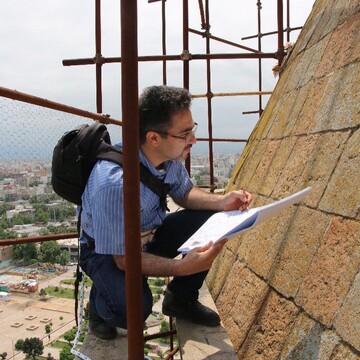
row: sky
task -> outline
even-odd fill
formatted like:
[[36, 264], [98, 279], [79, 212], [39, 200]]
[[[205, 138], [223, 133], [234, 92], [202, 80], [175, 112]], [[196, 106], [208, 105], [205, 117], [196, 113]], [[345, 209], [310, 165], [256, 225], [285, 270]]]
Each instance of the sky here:
[[[95, 56], [95, 0], [12, 0], [0, 2], [0, 86], [23, 92], [96, 113], [95, 70], [94, 65], [63, 67], [62, 59], [90, 58]], [[211, 34], [248, 47], [257, 48], [257, 40], [244, 40], [240, 39], [257, 33], [257, 0], [210, 0], [210, 12]], [[243, 115], [243, 111], [253, 111], [258, 109], [257, 97], [213, 98], [213, 137], [248, 138], [258, 119], [258, 115]], [[225, 92], [257, 91], [258, 81], [257, 60], [214, 60], [212, 64], [212, 93]], [[138, 55], [152, 55], [161, 54], [161, 3], [149, 3], [145, 0], [138, 0]], [[102, 22], [102, 56], [107, 57], [120, 56], [120, 0], [102, 0], [101, 12]], [[103, 69], [103, 112], [121, 120], [121, 64], [104, 64]], [[181, 54], [182, 48], [182, 0], [168, 0], [166, 4], [167, 14], [167, 53], [173, 55]], [[162, 63], [139, 63], [139, 94], [144, 87], [162, 83]], [[190, 66], [190, 90], [192, 94], [206, 93], [206, 69], [204, 61], [191, 61]], [[311, 10], [314, 0], [292, 1], [290, 9], [290, 26], [296, 27], [304, 24]], [[262, 33], [276, 30], [277, 25], [276, 10], [276, 0], [262, 1]], [[194, 118], [199, 124], [198, 137], [207, 137], [207, 108], [205, 99], [194, 100], [192, 108]], [[272, 91], [277, 81], [271, 70], [277, 63], [276, 59], [263, 60], [263, 91]], [[168, 62], [168, 85], [182, 86], [182, 62]], [[189, 24], [192, 29], [201, 30], [201, 20], [197, 0], [189, 0], [190, 18]], [[190, 34], [190, 52], [197, 54], [205, 52], [205, 40], [198, 35]], [[263, 37], [262, 52], [275, 52], [277, 48], [277, 36]], [[242, 51], [227, 45], [211, 41], [211, 53], [238, 52]], [[215, 145], [219, 150], [240, 152], [242, 148], [239, 143]], [[14, 122], [14, 116], [3, 117], [4, 109], [0, 101], [0, 127], [4, 121]], [[193, 147], [193, 152], [206, 150], [205, 143]], [[294, 31], [290, 39], [294, 42], [300, 31]], [[0, 144], [10, 140], [0, 138]], [[263, 97], [264, 105], [269, 97]], [[25, 137], [22, 142], [30, 143]], [[12, 124], [7, 124], [10, 132]]]

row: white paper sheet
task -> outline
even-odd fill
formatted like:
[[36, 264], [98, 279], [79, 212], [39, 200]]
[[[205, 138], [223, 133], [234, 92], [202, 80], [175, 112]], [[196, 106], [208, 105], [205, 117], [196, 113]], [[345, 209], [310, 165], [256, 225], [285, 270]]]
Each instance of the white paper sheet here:
[[180, 252], [185, 253], [197, 247], [203, 246], [212, 241], [215, 243], [225, 238], [229, 239], [241, 233], [250, 229], [256, 225], [276, 215], [288, 207], [299, 202], [311, 191], [311, 187], [307, 187], [301, 191], [273, 203], [264, 206], [243, 211], [236, 210], [216, 213], [205, 222], [202, 227], [189, 238], [178, 250]]

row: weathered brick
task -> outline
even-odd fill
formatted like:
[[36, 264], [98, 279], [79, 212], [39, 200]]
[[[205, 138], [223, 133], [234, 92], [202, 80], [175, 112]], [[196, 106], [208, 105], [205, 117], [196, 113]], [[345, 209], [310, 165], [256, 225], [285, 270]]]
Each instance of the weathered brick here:
[[[252, 184], [256, 184], [256, 188], [261, 192], [262, 187], [263, 183], [267, 181], [267, 176], [268, 172], [272, 165], [273, 158], [278, 151], [280, 144], [280, 140], [271, 140], [263, 142], [266, 148], [265, 148], [262, 156], [255, 171], [254, 172], [253, 176], [250, 180]], [[268, 193], [264, 195], [269, 195]]]
[[217, 298], [216, 305], [225, 327], [233, 343], [234, 349], [238, 349], [244, 340], [255, 316], [259, 311], [268, 292], [268, 285], [246, 268], [240, 261], [236, 261], [221, 292]]
[[293, 303], [279, 296], [274, 292], [270, 292], [261, 310], [257, 315], [256, 320], [253, 324], [244, 343], [242, 345], [237, 354], [238, 354], [239, 359], [250, 360], [265, 359], [269, 360], [278, 359], [285, 340], [287, 337], [298, 314], [298, 310]]
[[338, 345], [340, 338], [333, 332], [323, 327], [318, 323], [312, 320], [302, 313], [296, 320], [291, 332], [287, 338], [281, 353], [279, 360], [317, 359], [330, 359], [334, 349]]
[[343, 132], [331, 132], [325, 133], [320, 137], [308, 162], [305, 167], [304, 172], [307, 178], [307, 185], [312, 187], [311, 193], [304, 201], [305, 204], [312, 207], [317, 207], [322, 197], [330, 179], [337, 165], [346, 143], [351, 133], [351, 130]]
[[225, 247], [223, 249], [214, 262], [207, 276], [206, 281], [208, 287], [213, 299], [216, 300], [227, 278], [228, 274], [234, 263], [236, 259], [234, 254]]
[[349, 292], [342, 306], [338, 311], [335, 317], [334, 321], [334, 325], [336, 330], [341, 337], [349, 343], [360, 352], [360, 273], [358, 273], [352, 287]]
[[333, 32], [332, 32], [323, 57], [315, 73], [315, 77], [322, 77], [355, 61], [360, 55], [360, 44], [359, 40], [360, 36], [360, 12], [357, 17], [356, 15], [340, 26]]
[[331, 221], [330, 227], [326, 233], [307, 275], [300, 287], [299, 293], [295, 298], [296, 303], [303, 307], [311, 316], [327, 326], [332, 326], [334, 316], [342, 304], [351, 286], [353, 280], [360, 266], [360, 223], [353, 221], [335, 217]]
[[291, 135], [305, 135], [312, 132], [311, 130], [314, 120], [316, 112], [317, 113], [319, 104], [324, 96], [326, 96], [326, 91], [329, 79], [330, 78], [325, 78], [321, 79], [314, 79], [305, 86], [300, 89], [299, 96], [302, 100], [306, 93], [306, 98], [304, 103], [292, 129]]
[[[286, 136], [283, 129], [285, 129], [290, 117], [294, 102], [296, 101], [297, 95], [297, 91], [292, 92], [287, 94], [283, 94], [281, 101], [278, 102], [279, 106], [276, 112], [274, 111], [275, 114], [273, 115], [272, 124], [267, 135], [268, 138], [273, 139], [280, 139]], [[284, 101], [288, 106], [282, 106]]]
[[318, 207], [323, 210], [341, 215], [355, 218], [355, 217], [359, 218], [360, 190], [359, 172], [360, 166], [360, 154], [359, 150], [360, 138], [360, 129], [354, 133], [346, 143], [344, 151], [328, 184], [326, 190]]
[[282, 170], [284, 167], [292, 150], [295, 145], [297, 139], [294, 137], [290, 137], [282, 140], [278, 150], [274, 157], [272, 161], [271, 166], [268, 171], [266, 180], [261, 188], [261, 193], [271, 195], [276, 184], [278, 180]]
[[306, 186], [307, 180], [307, 174], [303, 172], [313, 155], [314, 149], [321, 135], [317, 134], [303, 137], [299, 137], [296, 142], [289, 157], [281, 170], [278, 174], [278, 178], [272, 196], [276, 198], [282, 198], [302, 189]]
[[360, 359], [360, 355], [358, 355], [353, 351], [349, 348], [342, 344], [339, 344], [341, 345], [337, 346], [333, 353], [331, 357], [331, 360], [358, 360]]
[[315, 210], [308, 209], [303, 207], [299, 207], [289, 225], [286, 241], [280, 252], [280, 258], [272, 268], [269, 276], [270, 284], [287, 297], [294, 297], [304, 277], [307, 273], [310, 265], [317, 250], [320, 242], [328, 227], [330, 220], [330, 216]]
[[328, 42], [330, 37], [325, 37], [325, 38], [316, 43], [316, 44], [307, 50], [304, 55], [302, 61], [306, 64], [303, 70], [302, 76], [298, 84], [299, 88], [303, 86], [310, 82], [314, 77], [314, 73], [319, 64], [324, 53]]
[[308, 43], [307, 48], [308, 49], [315, 45], [317, 43], [329, 33], [333, 30], [334, 26], [336, 26], [332, 20], [333, 18], [340, 17], [342, 10], [344, 7], [344, 2], [347, 0], [327, 0], [327, 4], [323, 6], [323, 10], [321, 12], [321, 17], [317, 24], [317, 26]]
[[360, 78], [358, 75], [360, 72], [360, 62], [356, 62], [334, 72], [329, 75], [329, 82], [326, 90], [327, 96], [323, 97], [321, 102], [318, 106], [318, 110], [315, 115], [313, 125], [310, 130], [312, 132], [317, 132], [333, 130], [340, 130], [355, 127], [359, 124], [360, 116], [359, 109], [360, 97], [359, 93], [360, 85]]
[[263, 277], [266, 278], [271, 270], [287, 231], [287, 227], [295, 209], [292, 207], [287, 209], [280, 214], [267, 221], [256, 226], [251, 230], [244, 234], [241, 242], [237, 250], [239, 258], [243, 259], [246, 263], [254, 272]]

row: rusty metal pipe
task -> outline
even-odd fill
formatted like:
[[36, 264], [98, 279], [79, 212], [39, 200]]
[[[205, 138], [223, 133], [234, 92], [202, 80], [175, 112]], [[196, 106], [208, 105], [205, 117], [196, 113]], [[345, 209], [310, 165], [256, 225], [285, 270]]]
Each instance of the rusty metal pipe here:
[[138, 95], [138, 64], [137, 59], [138, 55], [137, 40], [137, 1], [121, 0], [121, 49], [122, 59], [121, 76], [123, 127], [123, 140], [124, 154], [123, 158], [124, 178], [124, 200], [124, 211], [125, 249], [126, 255], [125, 260], [126, 300], [128, 335], [128, 360], [138, 360], [144, 358], [143, 337], [143, 318], [142, 279], [141, 251], [140, 232], [141, 225], [140, 218], [140, 182], [139, 167], [133, 166], [134, 160], [139, 158], [139, 140]]
[[[210, 187], [213, 188], [214, 182], [214, 178], [213, 155], [213, 139], [212, 116], [212, 96], [207, 96], [208, 123], [208, 131], [209, 139], [208, 146], [209, 152], [210, 174]], [[206, 63], [207, 85], [207, 94], [212, 94], [211, 83], [211, 60], [206, 58]], [[209, 4], [209, 0], [205, 0], [205, 14], [206, 28], [209, 29], [210, 25]], [[210, 38], [207, 36], [205, 40], [206, 44], [206, 54], [210, 54]]]
[[31, 95], [6, 88], [0, 86], [0, 96], [40, 106], [72, 114], [79, 116], [96, 120], [102, 123], [109, 124], [122, 125], [122, 122], [120, 121], [106, 116], [93, 113], [73, 107]]
[[277, 54], [278, 64], [281, 65], [283, 59], [286, 53], [285, 53], [284, 49], [283, 34], [284, 31], [283, 26], [283, 1], [281, 0], [277, 0], [277, 14], [278, 34], [278, 47]]
[[[204, 60], [209, 58], [213, 60], [230, 59], [247, 59], [268, 58], [277, 59], [277, 53], [221, 53], [219, 54], [189, 54], [190, 59], [186, 60], [187, 62], [190, 60]], [[181, 60], [186, 61], [182, 59], [182, 55], [154, 55], [150, 56], [138, 56], [138, 62], [159, 61], [177, 61]], [[91, 65], [95, 64], [94, 58], [86, 58], [82, 59], [71, 59], [63, 60], [62, 62], [64, 66]], [[122, 61], [121, 57], [111, 57], [107, 58], [102, 58], [103, 63], [117, 63]]]
[[189, 29], [189, 32], [199, 35], [203, 37], [207, 37], [213, 40], [226, 44], [239, 48], [246, 50], [251, 52], [258, 53], [258, 51], [254, 49], [238, 44], [221, 38], [214, 36], [209, 33], [206, 33], [192, 29]]
[[97, 112], [102, 114], [102, 65], [101, 56], [102, 58], [101, 51], [101, 7], [100, 0], [95, 0], [95, 34], [96, 52], [95, 56], [96, 62], [96, 96]]
[[0, 247], [3, 246], [14, 245], [32, 243], [33, 243], [56, 240], [69, 239], [77, 238], [78, 237], [78, 233], [77, 232], [73, 233], [57, 234], [42, 236], [37, 236], [22, 238], [14, 238], [3, 240], [0, 241]]

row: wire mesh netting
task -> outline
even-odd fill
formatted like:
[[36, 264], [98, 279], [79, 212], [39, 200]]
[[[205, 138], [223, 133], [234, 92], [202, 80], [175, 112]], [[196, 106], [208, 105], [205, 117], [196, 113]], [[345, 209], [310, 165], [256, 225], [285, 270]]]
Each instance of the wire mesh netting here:
[[[91, 124], [94, 120], [71, 114], [34, 105], [11, 99], [0, 97], [0, 163], [18, 161], [33, 161], [37, 160], [46, 161], [51, 161], [52, 153], [53, 149], [57, 142], [64, 133], [84, 123]], [[116, 125], [107, 125], [113, 143], [119, 142], [121, 137], [121, 127]]]

